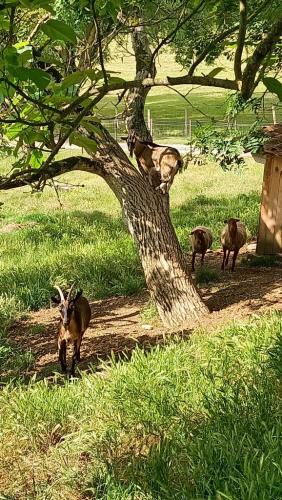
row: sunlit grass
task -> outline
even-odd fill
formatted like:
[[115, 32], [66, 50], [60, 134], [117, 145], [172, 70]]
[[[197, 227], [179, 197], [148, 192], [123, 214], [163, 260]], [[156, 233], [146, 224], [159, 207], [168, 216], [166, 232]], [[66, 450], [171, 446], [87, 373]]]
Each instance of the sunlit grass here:
[[80, 380], [64, 383], [60, 377], [54, 383], [32, 381], [28, 386], [5, 387], [0, 394], [1, 414], [0, 455], [1, 465], [0, 492], [7, 498], [69, 498], [78, 500], [83, 498], [138, 499], [251, 498], [274, 499], [282, 497], [281, 456], [281, 434], [282, 430], [281, 397], [282, 329], [281, 316], [273, 314], [241, 324], [232, 325], [210, 335], [206, 331], [195, 333], [188, 341], [179, 340], [157, 348], [146, 354], [137, 349], [129, 362], [112, 363], [104, 368], [104, 377], [83, 374]]

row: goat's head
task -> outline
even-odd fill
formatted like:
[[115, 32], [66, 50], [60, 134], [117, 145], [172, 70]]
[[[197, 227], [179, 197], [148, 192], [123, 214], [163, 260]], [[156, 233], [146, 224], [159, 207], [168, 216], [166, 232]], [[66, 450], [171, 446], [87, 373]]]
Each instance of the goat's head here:
[[205, 240], [204, 236], [205, 232], [201, 229], [195, 229], [189, 234], [192, 235], [193, 235], [196, 243], [198, 244], [202, 244]]
[[228, 229], [231, 236], [234, 235], [236, 235], [237, 231], [237, 222], [238, 222], [241, 220], [237, 218], [229, 218], [224, 221], [224, 223], [228, 225]]
[[51, 298], [53, 302], [59, 304], [59, 310], [62, 322], [64, 327], [68, 328], [69, 325], [74, 313], [75, 308], [75, 304], [77, 300], [82, 294], [82, 290], [78, 291], [74, 297], [73, 292], [74, 285], [73, 284], [68, 293], [64, 293], [59, 286], [55, 286], [59, 293], [59, 298], [52, 296]]
[[130, 132], [127, 137], [121, 137], [121, 139], [126, 141], [130, 156], [132, 157], [133, 155], [134, 150], [137, 140], [138, 140], [134, 132]]

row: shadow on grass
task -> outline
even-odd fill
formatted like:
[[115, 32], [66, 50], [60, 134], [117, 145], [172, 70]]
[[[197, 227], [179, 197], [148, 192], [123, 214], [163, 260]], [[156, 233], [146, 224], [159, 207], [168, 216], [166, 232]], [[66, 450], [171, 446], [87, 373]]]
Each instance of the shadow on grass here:
[[[24, 220], [38, 223], [32, 227], [27, 227], [12, 234], [2, 236], [3, 271], [0, 277], [0, 293], [8, 293], [21, 303], [23, 309], [37, 309], [49, 303], [55, 282], [65, 287], [74, 281], [85, 290], [86, 295], [97, 299], [117, 295], [129, 295], [140, 291], [144, 286], [145, 282], [135, 246], [125, 229], [121, 220], [96, 211], [91, 214], [79, 211], [74, 211], [70, 213], [60, 212], [53, 214], [31, 214]], [[18, 260], [18, 255], [24, 247], [22, 258]]]

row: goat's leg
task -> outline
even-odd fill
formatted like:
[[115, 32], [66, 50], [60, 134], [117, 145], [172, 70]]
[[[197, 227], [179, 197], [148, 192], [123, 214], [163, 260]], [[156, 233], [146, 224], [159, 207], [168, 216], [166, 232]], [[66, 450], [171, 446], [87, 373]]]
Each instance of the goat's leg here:
[[234, 250], [233, 257], [232, 266], [231, 271], [234, 271], [236, 259], [238, 254], [239, 250]]
[[196, 252], [193, 252], [192, 257], [192, 272], [195, 272], [195, 262]]
[[65, 373], [67, 369], [66, 358], [66, 341], [64, 340], [58, 342], [59, 359], [61, 366], [62, 372]]
[[225, 262], [225, 268], [227, 266], [229, 259], [230, 254], [230, 250], [228, 250], [227, 255]]
[[201, 263], [202, 267], [204, 263], [205, 252], [206, 254], [205, 250], [204, 252], [202, 252]]
[[227, 250], [226, 247], [223, 247], [223, 259], [221, 267], [221, 270], [224, 271], [225, 266], [226, 254]]
[[73, 351], [71, 367], [70, 374], [73, 375], [75, 374], [75, 364], [77, 360], [77, 341], [76, 339], [73, 343]]
[[81, 347], [82, 337], [84, 333], [83, 331], [80, 337], [77, 341], [77, 362], [80, 362], [81, 360], [80, 349]]

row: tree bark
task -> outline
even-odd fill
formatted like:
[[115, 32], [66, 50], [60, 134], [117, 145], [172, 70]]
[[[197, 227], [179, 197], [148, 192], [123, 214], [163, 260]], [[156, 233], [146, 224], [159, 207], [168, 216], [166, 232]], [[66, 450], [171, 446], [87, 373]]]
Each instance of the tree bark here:
[[[136, 88], [130, 89], [126, 100], [126, 119], [125, 119], [128, 132], [136, 132], [140, 140], [152, 140], [151, 134], [146, 125], [144, 117], [144, 110], [146, 98], [150, 90], [150, 87], [134, 87]], [[141, 26], [133, 29], [131, 36], [133, 50], [134, 50], [136, 65], [136, 79], [141, 80], [150, 77], [154, 78], [156, 74], [156, 68], [154, 62], [152, 65], [152, 53], [149, 44], [148, 38], [143, 26]]]

